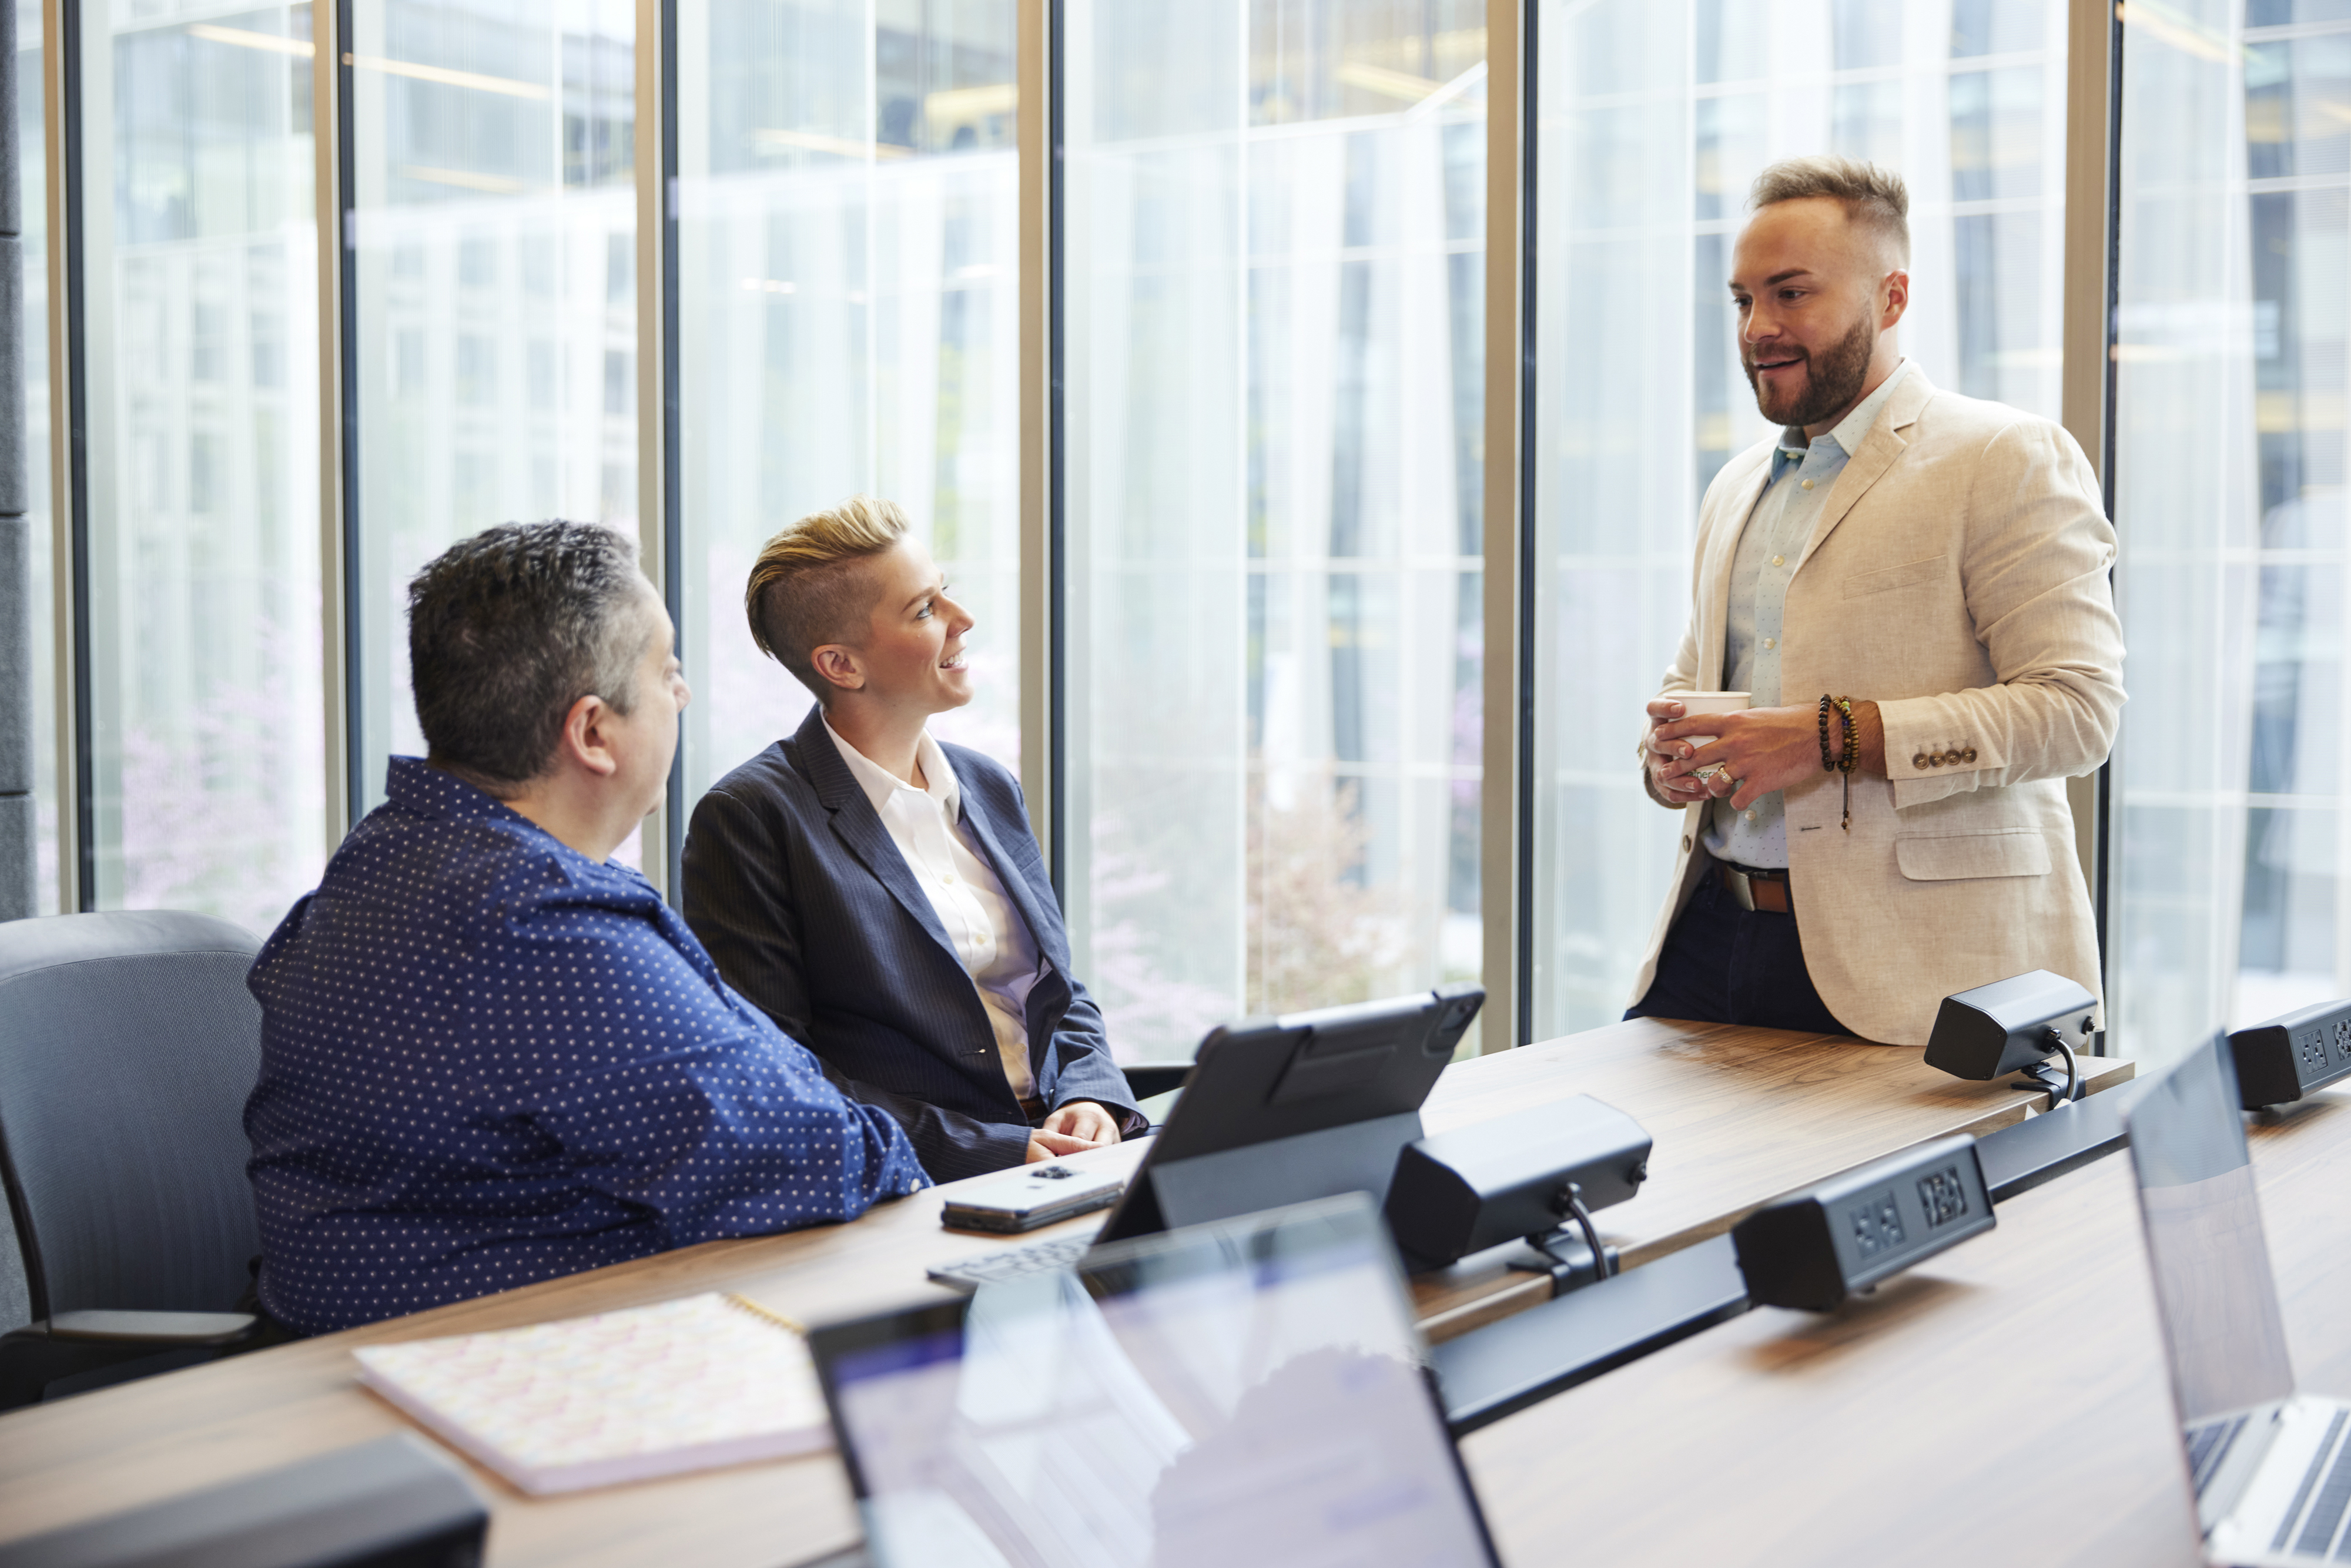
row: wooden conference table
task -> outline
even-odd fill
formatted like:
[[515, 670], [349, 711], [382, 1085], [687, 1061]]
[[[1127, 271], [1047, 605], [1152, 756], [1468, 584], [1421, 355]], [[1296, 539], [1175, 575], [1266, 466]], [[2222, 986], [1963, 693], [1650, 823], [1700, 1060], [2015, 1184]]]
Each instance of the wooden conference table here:
[[[2193, 1568], [2201, 1563], [2127, 1157], [2116, 1155], [2001, 1204], [1997, 1228], [1825, 1315], [1761, 1308], [1471, 1435], [1461, 1446], [1506, 1563], [1746, 1563], [2064, 1564]], [[2260, 1197], [2299, 1387], [2351, 1398], [2351, 1092], [2327, 1092], [2249, 1124]]]
[[[1005, 1240], [943, 1230], [935, 1189], [878, 1208], [854, 1224], [690, 1249], [0, 1416], [0, 1542], [291, 1463], [405, 1427], [404, 1420], [354, 1383], [353, 1346], [515, 1326], [726, 1289], [807, 1322], [897, 1305], [933, 1291], [925, 1268], [1061, 1230]], [[1924, 1066], [1918, 1051], [1826, 1036], [1643, 1019], [1458, 1063], [1447, 1070], [1423, 1113], [1430, 1133], [1462, 1126], [1545, 1101], [1589, 1092], [1637, 1118], [1656, 1139], [1650, 1179], [1635, 1200], [1601, 1214], [1603, 1235], [1635, 1267], [1724, 1231], [1746, 1212], [1777, 1194], [1932, 1136], [1988, 1132], [2022, 1118], [2030, 1098], [2009, 1086], [1960, 1082]], [[858, 1531], [843, 1472], [829, 1453], [542, 1500], [525, 1498], [479, 1469], [475, 1479], [495, 1511], [487, 1554], [491, 1564], [792, 1564], [852, 1542]], [[1426, 1332], [1440, 1340], [1548, 1298], [1547, 1281], [1473, 1261], [1414, 1282]], [[1609, 1490], [1588, 1493], [1537, 1452], [1495, 1521], [1508, 1542], [1523, 1520], [1557, 1519], [1573, 1495], [1588, 1497], [1559, 1545], [1583, 1552], [1584, 1527], [1622, 1513]], [[2003, 1385], [2064, 1373], [2061, 1348], [2078, 1318], [1996, 1362]], [[1494, 1426], [1472, 1442], [1481, 1457], [1546, 1412], [1586, 1407], [1587, 1390]], [[2094, 1091], [2128, 1079], [2129, 1061], [2085, 1060]], [[1637, 1427], [1591, 1435], [1596, 1452], [1630, 1456]], [[1078, 1155], [1073, 1163], [1133, 1165], [1139, 1147]], [[2032, 1484], [2030, 1472], [2003, 1476], [1998, 1497]], [[2022, 1444], [2007, 1442], [1999, 1461], [2012, 1467]], [[1623, 1370], [1591, 1386], [1615, 1387]]]

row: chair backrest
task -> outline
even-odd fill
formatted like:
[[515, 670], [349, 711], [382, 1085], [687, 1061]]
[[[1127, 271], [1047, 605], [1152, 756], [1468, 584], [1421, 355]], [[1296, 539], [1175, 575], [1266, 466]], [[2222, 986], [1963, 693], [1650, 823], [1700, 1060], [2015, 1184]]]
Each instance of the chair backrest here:
[[247, 1261], [259, 1249], [241, 1112], [259, 1071], [261, 1015], [245, 980], [260, 944], [234, 924], [193, 913], [129, 911], [37, 917], [0, 923], [0, 1166], [25, 1267], [34, 1318], [82, 1309], [220, 1311], [231, 1310], [248, 1282]]

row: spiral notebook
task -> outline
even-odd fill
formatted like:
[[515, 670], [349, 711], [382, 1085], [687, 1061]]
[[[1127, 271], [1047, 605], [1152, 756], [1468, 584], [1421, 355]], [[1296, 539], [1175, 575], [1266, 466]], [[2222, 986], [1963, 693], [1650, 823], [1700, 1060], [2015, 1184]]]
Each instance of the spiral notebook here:
[[799, 1326], [740, 1296], [712, 1293], [641, 1308], [492, 1333], [359, 1348], [360, 1381], [445, 1441], [528, 1493], [560, 1492], [827, 1448], [833, 1434]]

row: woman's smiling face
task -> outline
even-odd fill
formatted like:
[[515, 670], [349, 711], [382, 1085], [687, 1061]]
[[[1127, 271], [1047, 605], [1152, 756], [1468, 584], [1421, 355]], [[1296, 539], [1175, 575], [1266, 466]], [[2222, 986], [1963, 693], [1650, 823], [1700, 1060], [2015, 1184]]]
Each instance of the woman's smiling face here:
[[946, 585], [925, 546], [910, 535], [861, 566], [877, 591], [864, 637], [849, 649], [863, 679], [857, 689], [890, 706], [917, 710], [926, 716], [958, 708], [972, 700], [971, 678], [964, 659], [963, 640], [976, 623], [968, 612], [946, 594]]

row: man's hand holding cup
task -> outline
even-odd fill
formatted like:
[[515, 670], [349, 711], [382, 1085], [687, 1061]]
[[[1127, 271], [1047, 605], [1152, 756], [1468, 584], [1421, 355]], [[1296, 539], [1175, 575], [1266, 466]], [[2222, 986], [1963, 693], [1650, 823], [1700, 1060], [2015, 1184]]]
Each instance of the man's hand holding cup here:
[[1660, 734], [1664, 727], [1708, 715], [1743, 712], [1749, 707], [1750, 694], [1744, 692], [1684, 693], [1655, 699], [1646, 706], [1652, 729], [1644, 741], [1645, 761], [1654, 796], [1665, 803], [1677, 805], [1734, 793], [1735, 782], [1719, 761], [1690, 766], [1696, 751], [1719, 738], [1713, 735]]

